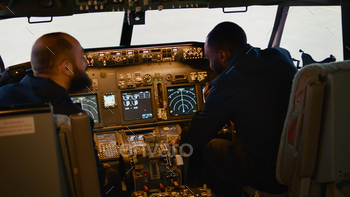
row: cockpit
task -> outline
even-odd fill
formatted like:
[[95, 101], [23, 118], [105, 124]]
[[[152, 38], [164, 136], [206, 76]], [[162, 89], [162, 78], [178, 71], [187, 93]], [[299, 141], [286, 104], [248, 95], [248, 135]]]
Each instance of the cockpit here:
[[[350, 149], [341, 138], [350, 139], [344, 129], [348, 124], [349, 112], [329, 103], [344, 103], [349, 97], [349, 93], [337, 94], [338, 90], [344, 92], [350, 86], [347, 60], [350, 56], [349, 19], [350, 1], [246, 1], [198, 0], [193, 1], [181, 0], [154, 1], [150, 0], [68, 0], [16, 1], [0, 1], [0, 24], [2, 31], [0, 38], [0, 87], [20, 82], [26, 75], [33, 75], [30, 60], [30, 52], [34, 41], [44, 34], [51, 32], [66, 32], [77, 38], [84, 49], [84, 57], [87, 61], [86, 73], [93, 83], [82, 91], [69, 95], [71, 101], [86, 113], [64, 117], [53, 113], [50, 103], [40, 105], [20, 106], [0, 106], [0, 148], [6, 157], [0, 166], [0, 192], [9, 197], [17, 185], [28, 184], [22, 192], [19, 187], [12, 196], [48, 196], [102, 196], [98, 181], [97, 163], [103, 163], [119, 173], [122, 196], [217, 196], [214, 190], [197, 175], [207, 173], [190, 163], [199, 156], [190, 144], [168, 144], [178, 138], [185, 127], [189, 126], [195, 114], [203, 110], [206, 102], [207, 85], [219, 76], [210, 67], [210, 62], [206, 56], [204, 46], [208, 32], [219, 22], [234, 21], [246, 31], [248, 42], [258, 48], [282, 47], [289, 51], [294, 65], [300, 72], [306, 65], [327, 64], [327, 67], [315, 68], [319, 72], [300, 76], [298, 86], [291, 90], [296, 96], [291, 98], [285, 123], [277, 163], [277, 179], [290, 189], [280, 196], [348, 196], [350, 162], [342, 156]], [[36, 192], [40, 187], [44, 187], [48, 177], [30, 177], [37, 180], [31, 184], [29, 180], [17, 181], [23, 176], [33, 176], [48, 171], [55, 171], [49, 182], [51, 191]], [[240, 196], [278, 196], [247, 187], [240, 189]], [[46, 160], [37, 154], [47, 155], [47, 164], [43, 171], [30, 167]], [[233, 123], [228, 122], [218, 133], [235, 133]], [[22, 175], [5, 172], [7, 167], [12, 170], [23, 165]], [[332, 143], [328, 144], [326, 136], [342, 144], [344, 151]], [[298, 95], [302, 106], [295, 102]], [[311, 128], [319, 128], [316, 135]], [[331, 178], [325, 171], [334, 173]], [[337, 90], [333, 84], [342, 87]], [[344, 109], [349, 109], [349, 105], [344, 105]], [[90, 128], [92, 134], [86, 135]], [[339, 60], [345, 64], [338, 65]], [[86, 133], [79, 132], [80, 128]]]

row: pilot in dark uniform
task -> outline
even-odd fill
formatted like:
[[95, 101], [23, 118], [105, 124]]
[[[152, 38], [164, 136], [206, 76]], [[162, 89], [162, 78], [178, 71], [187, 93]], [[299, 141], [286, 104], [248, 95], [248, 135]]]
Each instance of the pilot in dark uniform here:
[[[84, 111], [73, 103], [68, 94], [80, 91], [87, 87], [91, 86], [91, 80], [85, 72], [88, 63], [84, 56], [83, 49], [78, 41], [70, 35], [63, 33], [51, 33], [42, 36], [33, 45], [31, 56], [31, 63], [34, 76], [28, 75], [23, 78], [19, 83], [6, 85], [0, 88], [0, 105], [5, 106], [23, 104], [50, 102], [53, 107], [53, 113], [67, 115], [76, 114]], [[107, 165], [105, 171], [102, 165], [99, 165], [99, 176], [102, 195], [121, 195], [121, 181], [118, 173]], [[107, 178], [108, 184], [103, 187], [105, 180], [105, 174]], [[94, 123], [90, 116], [91, 129]], [[95, 152], [97, 161], [98, 163], [97, 155]], [[115, 189], [110, 190], [115, 186]]]
[[[287, 50], [275, 47], [262, 50], [248, 45], [244, 30], [236, 24], [229, 22], [219, 23], [208, 35], [205, 44], [205, 53], [210, 62], [210, 68], [220, 75], [210, 83], [206, 92], [208, 96], [203, 110], [196, 113], [188, 127], [184, 129], [178, 139], [180, 145], [186, 143], [192, 145], [194, 149], [203, 147], [204, 174], [209, 185], [218, 196], [235, 196], [234, 186], [242, 187], [249, 186], [261, 191], [272, 193], [282, 193], [287, 191], [287, 187], [279, 184], [276, 179], [276, 162], [280, 138], [287, 112], [293, 77], [297, 71]], [[215, 138], [222, 127], [232, 120], [236, 132], [234, 141]]]

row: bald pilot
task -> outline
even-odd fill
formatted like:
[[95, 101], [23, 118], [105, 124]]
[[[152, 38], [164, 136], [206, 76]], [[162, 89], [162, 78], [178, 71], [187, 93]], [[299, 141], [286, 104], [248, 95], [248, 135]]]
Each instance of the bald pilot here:
[[[88, 63], [84, 55], [83, 49], [79, 42], [73, 37], [65, 33], [50, 33], [42, 36], [33, 44], [31, 55], [31, 63], [34, 76], [30, 75], [26, 75], [19, 83], [9, 84], [0, 88], [0, 106], [7, 106], [21, 104], [30, 104], [50, 102], [53, 107], [53, 114], [59, 114], [69, 115], [84, 112], [81, 108], [74, 104], [69, 96], [69, 93], [75, 93], [81, 91], [85, 88], [91, 86], [92, 82], [85, 71]], [[108, 165], [104, 165], [99, 164], [99, 177], [102, 196], [106, 196], [106, 192], [109, 196], [121, 195], [121, 182], [118, 173]], [[91, 128], [93, 128], [93, 122], [90, 117]], [[96, 154], [96, 162], [98, 162]]]

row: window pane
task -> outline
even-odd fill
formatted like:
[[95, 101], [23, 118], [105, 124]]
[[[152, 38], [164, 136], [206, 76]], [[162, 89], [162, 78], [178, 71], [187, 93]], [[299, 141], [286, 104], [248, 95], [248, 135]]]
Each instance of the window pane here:
[[0, 44], [0, 54], [4, 60], [5, 67], [25, 62], [30, 61], [31, 48], [33, 44], [38, 38], [44, 34], [52, 32], [64, 32], [69, 34], [76, 38], [81, 44], [83, 48], [119, 46], [121, 34], [122, 25], [124, 18], [124, 12], [107, 12], [105, 13], [99, 13], [79, 14], [72, 16], [58, 17], [54, 17], [52, 23], [29, 24], [27, 18], [17, 18], [0, 20], [1, 31]]
[[135, 25], [134, 27], [132, 39], [132, 45], [175, 42], [194, 41], [204, 42], [207, 35], [212, 28], [219, 23], [225, 21], [231, 21], [236, 23], [244, 29], [247, 35], [248, 42], [255, 47], [267, 48], [273, 26], [277, 8], [277, 6], [252, 6], [248, 7], [248, 11], [243, 13], [232, 13], [224, 14], [221, 8], [219, 9], [197, 8], [162, 10], [162, 11], [153, 10], [151, 11], [146, 11], [145, 21], [146, 25]]
[[336, 57], [337, 61], [343, 61], [342, 33], [341, 22], [341, 10], [340, 6], [299, 6], [297, 7], [290, 7], [288, 14], [287, 19], [282, 37], [280, 46], [289, 50], [293, 58], [301, 60], [301, 54], [298, 49], [301, 49], [312, 56], [315, 61], [321, 61], [326, 58], [331, 54]]

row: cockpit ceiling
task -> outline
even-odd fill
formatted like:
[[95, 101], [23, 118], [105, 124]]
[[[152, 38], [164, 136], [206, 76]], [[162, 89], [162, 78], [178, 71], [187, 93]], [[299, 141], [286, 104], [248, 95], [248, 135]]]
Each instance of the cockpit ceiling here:
[[142, 0], [98, 0], [100, 1], [92, 0], [0, 0], [0, 18], [24, 17], [31, 16], [66, 16], [81, 13], [102, 12], [119, 11], [138, 12], [144, 10], [157, 10], [168, 9], [191, 8], [202, 7], [217, 8], [246, 6], [257, 5], [275, 5], [283, 3], [290, 5], [340, 5], [340, 0], [264, 0], [189, 0]]

